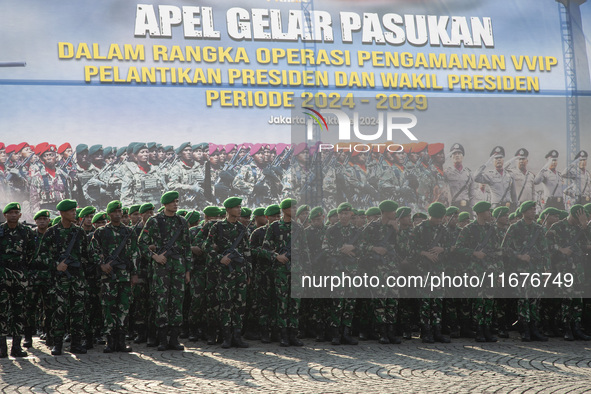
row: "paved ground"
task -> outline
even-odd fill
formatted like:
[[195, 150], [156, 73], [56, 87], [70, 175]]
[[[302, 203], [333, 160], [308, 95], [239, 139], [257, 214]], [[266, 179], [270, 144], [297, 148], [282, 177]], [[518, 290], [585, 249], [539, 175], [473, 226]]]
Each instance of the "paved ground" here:
[[559, 393], [591, 391], [591, 342], [566, 342], [554, 339], [547, 343], [522, 343], [515, 339], [509, 339], [493, 344], [479, 344], [464, 340], [457, 340], [450, 344], [423, 345], [417, 338], [399, 345], [381, 345], [364, 341], [358, 346], [333, 346], [305, 340], [306, 348], [281, 348], [276, 344], [268, 345], [252, 342], [250, 349], [231, 349], [226, 351], [216, 346], [207, 346], [200, 342], [188, 346], [185, 352], [159, 352], [142, 345], [133, 347], [136, 352], [129, 354], [116, 353], [107, 355], [95, 348], [86, 355], [75, 356], [68, 353], [53, 358], [43, 344], [36, 340], [28, 359], [0, 359], [0, 391], [5, 392], [66, 392], [70, 393], [119, 391], [168, 393], [193, 391], [206, 392], [343, 392], [383, 393], [394, 392], [478, 392], [519, 393], [524, 392]]

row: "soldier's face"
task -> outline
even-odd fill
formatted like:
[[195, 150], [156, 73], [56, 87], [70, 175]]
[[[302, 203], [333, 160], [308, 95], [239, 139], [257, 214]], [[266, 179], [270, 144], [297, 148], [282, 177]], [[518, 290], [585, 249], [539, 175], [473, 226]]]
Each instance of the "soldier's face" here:
[[551, 226], [553, 224], [559, 221], [559, 215], [548, 215], [546, 222], [547, 227]]
[[330, 217], [329, 216], [329, 220], [328, 218], [330, 224], [332, 225], [336, 224], [339, 220], [339, 219], [338, 215], [334, 215]]
[[271, 150], [269, 148], [265, 148], [264, 151], [264, 158], [265, 162], [270, 162], [271, 158]]
[[353, 216], [353, 212], [351, 211], [343, 211], [339, 213], [338, 214], [338, 221], [342, 224], [346, 226], [347, 224], [348, 226], [351, 221]]
[[44, 216], [43, 216], [36, 219], [35, 218], [35, 222], [36, 224], [38, 229], [42, 231], [48, 228], [49, 226], [50, 219], [48, 217]]
[[150, 162], [158, 161], [157, 160], [157, 151], [155, 150], [151, 150], [153, 151], [149, 151], [149, 158]]
[[550, 164], [549, 167], [552, 171], [553, 170], [557, 167], [558, 161], [557, 159], [552, 159]]
[[412, 224], [412, 219], [410, 215], [408, 215], [399, 219], [399, 224], [402, 226], [407, 228], [411, 226]]
[[187, 146], [189, 147], [185, 147], [181, 152], [181, 157], [183, 161], [188, 162], [192, 161], [193, 159], [193, 153], [191, 147]]
[[147, 222], [148, 219], [154, 215], [154, 211], [155, 210], [151, 209], [141, 214], [143, 222]]
[[292, 216], [292, 212], [294, 212], [295, 208], [294, 206], [291, 207], [282, 209], [283, 215], [283, 216], [287, 218], [291, 218]]
[[90, 159], [92, 163], [98, 163], [102, 162], [104, 158], [103, 156], [103, 152], [104, 151], [100, 150], [92, 155], [91, 155]]
[[217, 152], [213, 152], [209, 157], [209, 160], [212, 166], [213, 165], [217, 165], [220, 163], [220, 159], [219, 152], [215, 151]]
[[316, 228], [320, 228], [323, 226], [324, 220], [324, 215], [320, 215], [311, 220], [311, 225]]
[[586, 167], [587, 159], [581, 159], [579, 162], [579, 167], [580, 169], [585, 170]]
[[502, 169], [503, 169], [504, 162], [504, 158], [503, 157], [499, 157], [494, 159], [495, 168], [499, 170]]
[[33, 153], [32, 149], [28, 146], [25, 146], [22, 150], [22, 157], [27, 158]]
[[253, 157], [254, 160], [256, 164], [260, 165], [264, 164], [264, 153], [261, 149], [260, 151], [254, 154]]
[[5, 163], [7, 159], [7, 155], [6, 154], [5, 149], [1, 149], [0, 152], [0, 163]]
[[130, 215], [129, 214], [131, 221], [132, 225], [135, 225], [141, 218], [141, 214], [138, 212], [140, 211], [135, 211], [135, 212]]
[[266, 217], [269, 223], [272, 223], [278, 220], [279, 220], [281, 215], [278, 212], [278, 214], [267, 216]]
[[309, 153], [308, 149], [305, 149], [305, 150], [298, 154], [297, 157], [298, 162], [302, 164], [307, 162], [309, 158]]
[[94, 223], [93, 222], [93, 226], [96, 228], [94, 229], [99, 228], [105, 226], [107, 222], [105, 221], [107, 220], [99, 220]]
[[219, 160], [220, 164], [226, 163], [225, 162], [227, 158], [227, 155], [225, 151], [221, 151], [219, 154]]
[[80, 162], [87, 162], [88, 160], [88, 151], [83, 151], [77, 155], [77, 161]]
[[167, 151], [169, 152], [166, 152], [166, 159], [169, 160], [173, 158], [174, 154], [175, 153], [171, 151]]
[[445, 154], [443, 150], [433, 156], [433, 161], [435, 164], [440, 166], [444, 164], [445, 162]]
[[88, 228], [92, 226], [92, 214], [90, 214], [82, 218], [81, 225], [83, 227], [84, 227]]
[[449, 220], [448, 225], [453, 227], [457, 225], [458, 216], [459, 215], [456, 214], [452, 215], [451, 219], [448, 217], [446, 217], [446, 220]]
[[462, 164], [464, 155], [461, 152], [457, 151], [452, 154], [452, 162], [455, 164]]
[[142, 148], [144, 149], [139, 150], [136, 156], [137, 161], [141, 163], [145, 163], [148, 162], [149, 156], [149, 150], [146, 148]]
[[241, 207], [239, 204], [238, 206], [231, 208], [226, 208], [226, 212], [229, 217], [232, 217], [239, 218], [241, 213]]
[[239, 216], [239, 220], [244, 226], [248, 226], [249, 222], [250, 222], [250, 218], [249, 217], [245, 217], [241, 216], [240, 218]]
[[51, 168], [55, 167], [57, 157], [55, 153], [50, 151], [49, 152], [45, 152], [42, 156], [42, 160], [45, 164], [47, 167]]
[[530, 221], [535, 220], [536, 212], [535, 207], [533, 207], [523, 212], [522, 212], [524, 219]]
[[413, 221], [413, 225], [416, 227], [417, 226], [425, 220], [424, 218], [420, 217], [416, 217]]
[[69, 158], [72, 154], [73, 151], [72, 148], [67, 148], [63, 153], [63, 158], [65, 159]]
[[60, 211], [60, 215], [62, 219], [71, 223], [75, 223], [76, 221], [76, 210], [74, 207], [73, 209], [66, 211]]
[[419, 158], [419, 154], [417, 153], [410, 153], [409, 156], [409, 160], [414, 163], [416, 163], [417, 162]]
[[266, 217], [262, 215], [260, 216], [256, 216], [255, 219], [256, 226], [259, 227], [266, 225], [268, 221]]
[[13, 209], [3, 214], [5, 218], [6, 222], [10, 225], [13, 225], [17, 223], [21, 216], [21, 211], [17, 209]]
[[397, 164], [403, 164], [406, 158], [406, 153], [404, 152], [396, 152], [391, 154], [392, 157], [394, 162]]
[[369, 153], [361, 153], [356, 156], [355, 157], [355, 161], [359, 164], [363, 165], [367, 162], [368, 154]]
[[503, 215], [497, 219], [497, 223], [503, 227], [507, 226], [509, 222], [509, 215]]
[[157, 153], [157, 157], [158, 161], [163, 161], [165, 159], [166, 155], [166, 154], [163, 148], [158, 148]]
[[172, 213], [176, 213], [178, 209], [179, 204], [179, 200], [178, 198], [169, 203], [164, 205], [165, 206], [165, 210]]
[[430, 217], [429, 220], [432, 225], [437, 226], [441, 224], [442, 224], [443, 218]]
[[121, 221], [123, 216], [122, 209], [116, 209], [109, 213], [109, 216], [111, 221], [114, 225], [118, 225]]
[[523, 171], [525, 170], [528, 163], [528, 159], [524, 157], [525, 158], [522, 158], [518, 159], [518, 168]]
[[462, 228], [462, 229], [467, 226], [467, 225], [469, 222], [468, 220], [464, 220], [464, 221], [458, 223], [458, 227]]

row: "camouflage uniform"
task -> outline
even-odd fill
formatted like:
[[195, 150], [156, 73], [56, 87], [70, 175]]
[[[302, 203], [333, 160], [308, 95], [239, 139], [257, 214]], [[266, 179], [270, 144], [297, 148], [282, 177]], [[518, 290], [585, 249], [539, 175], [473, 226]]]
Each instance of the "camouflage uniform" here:
[[160, 197], [166, 185], [162, 182], [162, 174], [153, 167], [150, 168], [147, 173], [143, 171], [137, 163], [131, 162], [126, 162], [119, 167], [115, 173], [113, 182], [121, 182], [121, 201], [124, 206], [130, 206], [136, 204], [142, 204], [148, 202], [155, 204], [159, 203]]
[[105, 226], [98, 228], [94, 233], [91, 244], [94, 264], [100, 269], [100, 265], [108, 263], [107, 259], [117, 250], [127, 236], [126, 244], [118, 255], [118, 261], [125, 263], [125, 268], [112, 266], [112, 274], [106, 274], [101, 269], [101, 297], [104, 325], [104, 330], [107, 335], [121, 334], [125, 332], [126, 320], [130, 309], [131, 293], [130, 275], [136, 275], [135, 263], [138, 257], [137, 240], [132, 233], [134, 229], [123, 225], [115, 226], [109, 223]]
[[30, 190], [30, 202], [32, 211], [36, 212], [42, 209], [47, 209], [54, 211], [57, 203], [64, 199], [71, 197], [71, 185], [67, 174], [58, 168], [56, 168], [53, 174], [43, 166], [40, 170], [32, 174]]
[[[310, 265], [313, 267], [323, 267], [325, 262], [325, 257], [322, 252], [322, 244], [323, 244], [327, 228], [326, 226], [317, 227], [309, 226], [304, 230], [310, 258]], [[316, 325], [316, 329], [317, 339], [324, 340], [325, 325], [328, 318], [328, 308], [331, 306], [327, 299], [319, 298], [313, 298], [309, 300], [310, 302], [310, 321]]]
[[340, 186], [345, 193], [346, 200], [356, 206], [367, 207], [373, 205], [373, 203], [379, 199], [378, 191], [368, 182], [368, 173], [367, 168], [351, 163], [348, 164], [344, 169], [340, 176], [336, 179], [337, 183], [341, 182]]
[[384, 160], [384, 163], [378, 168], [376, 168], [377, 188], [381, 200], [388, 199], [396, 201], [401, 205], [409, 205], [417, 199], [414, 191], [410, 186], [406, 177], [406, 173], [405, 169], [402, 165], [396, 164], [390, 165], [388, 161]]
[[[410, 339], [412, 322], [418, 321], [417, 304], [417, 299], [404, 297], [399, 300], [399, 319], [405, 339]], [[410, 258], [410, 238], [412, 231], [412, 226], [406, 229], [400, 228], [397, 234], [396, 245], [395, 247], [400, 257], [401, 263], [400, 268], [401, 272], [406, 272], [407, 268], [411, 263]], [[401, 292], [405, 291], [401, 288]]]
[[200, 256], [192, 255], [192, 264], [190, 278], [190, 284], [191, 296], [189, 320], [189, 325], [191, 333], [195, 335], [198, 330], [202, 328], [204, 329], [207, 322], [207, 295], [206, 293], [207, 279], [206, 254], [203, 250], [203, 239], [201, 234], [202, 226], [195, 226], [190, 228], [191, 246], [197, 246], [201, 248], [203, 252]]
[[220, 303], [216, 296], [216, 292], [219, 286], [220, 275], [219, 271], [224, 267], [219, 267], [219, 263], [213, 261], [210, 255], [210, 250], [213, 246], [206, 243], [209, 237], [211, 229], [218, 220], [211, 220], [203, 225], [196, 237], [193, 241], [192, 246], [199, 246], [202, 250], [204, 254], [205, 272], [205, 290], [203, 295], [206, 308], [206, 312], [205, 317], [207, 322], [208, 336], [208, 341], [211, 345], [215, 343], [215, 336], [220, 324], [220, 318], [219, 314], [220, 308]]
[[269, 168], [260, 168], [254, 163], [242, 166], [233, 181], [232, 186], [240, 192], [240, 197], [243, 197], [244, 205], [254, 206], [269, 205], [275, 202], [282, 193], [282, 186], [281, 181], [273, 169]]
[[[176, 215], [167, 217], [163, 211], [148, 220], [139, 237], [139, 246], [141, 254], [151, 260], [151, 270], [150, 297], [154, 303], [154, 317], [155, 323], [161, 334], [168, 327], [177, 331], [182, 323], [182, 311], [185, 283], [185, 273], [190, 271], [191, 254], [190, 247], [190, 236], [187, 222], [183, 217]], [[165, 264], [160, 264], [149, 257], [153, 255], [149, 248], [150, 245], [155, 245], [157, 255], [180, 228], [180, 233], [167, 253], [167, 260]]]
[[180, 159], [170, 170], [169, 175], [168, 188], [171, 190], [177, 190], [180, 194], [180, 199], [187, 208], [195, 208], [203, 205], [206, 201], [203, 193], [204, 171], [204, 166], [195, 161], [191, 167]]
[[0, 336], [5, 337], [9, 335], [16, 336], [23, 336], [26, 319], [26, 306], [27, 270], [35, 252], [35, 243], [33, 231], [27, 226], [20, 223], [13, 229], [9, 228], [7, 223], [1, 223], [0, 228], [0, 304]]

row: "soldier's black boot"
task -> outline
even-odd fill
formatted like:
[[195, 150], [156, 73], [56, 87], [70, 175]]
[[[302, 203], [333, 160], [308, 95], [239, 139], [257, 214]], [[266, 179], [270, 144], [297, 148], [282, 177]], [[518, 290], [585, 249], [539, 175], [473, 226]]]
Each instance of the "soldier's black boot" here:
[[385, 324], [380, 324], [378, 328], [379, 337], [378, 342], [381, 344], [389, 344], [390, 342], [388, 338], [387, 332], [387, 328]]
[[281, 347], [289, 347], [290, 345], [288, 329], [286, 328], [281, 328], [280, 333], [280, 343], [279, 343]]
[[522, 320], [521, 323], [521, 341], [524, 342], [529, 342], [531, 341], [531, 337], [529, 325], [528, 323]]
[[388, 326], [387, 324], [387, 334], [390, 344], [401, 344], [401, 340], [396, 334], [396, 330], [393, 324], [389, 324]]
[[486, 340], [486, 342], [497, 342], [498, 340], [492, 333], [491, 327], [489, 325], [485, 325], [484, 328], [484, 336]]
[[240, 328], [234, 328], [233, 333], [232, 341], [232, 345], [239, 348], [248, 348], [249, 344], [243, 341]]
[[421, 333], [422, 343], [434, 343], [434, 340], [430, 325], [423, 325], [422, 328]]
[[168, 344], [168, 349], [173, 350], [179, 351], [183, 351], [185, 349], [184, 346], [179, 343], [180, 332], [180, 328], [178, 327], [171, 327], [170, 332], [170, 336]]
[[325, 325], [322, 323], [317, 323], [316, 332], [316, 336], [315, 341], [318, 342], [324, 342], [325, 340]]
[[369, 339], [370, 335], [369, 334], [369, 326], [366, 324], [362, 324], [359, 329], [359, 340], [364, 341], [370, 340]]
[[121, 331], [118, 332], [117, 350], [120, 352], [132, 352], [132, 348], [126, 344], [126, 336], [125, 332]]
[[298, 330], [299, 329], [294, 328], [290, 328], [289, 331], [289, 344], [292, 346], [297, 346], [299, 347], [304, 345], [304, 343], [300, 340], [297, 338]]
[[158, 329], [158, 340], [159, 344], [157, 348], [158, 351], [164, 351], [168, 349], [168, 342], [167, 337], [168, 331], [167, 327], [163, 327]]
[[536, 322], [531, 322], [530, 332], [531, 334], [531, 339], [544, 342], [548, 341], [548, 337], [545, 336], [540, 333], [535, 323]]
[[585, 334], [582, 329], [580, 322], [575, 322], [574, 325], [573, 330], [573, 334], [576, 339], [587, 341], [591, 340], [591, 337]]
[[0, 358], [6, 358], [8, 357], [7, 340], [6, 336], [0, 336]]
[[332, 336], [331, 344], [334, 345], [341, 345], [341, 336], [339, 328], [333, 327], [331, 329], [331, 338]]
[[70, 341], [71, 343], [71, 335], [69, 334], [65, 334], [64, 339], [63, 337], [63, 342], [69, 343]]
[[507, 329], [505, 325], [501, 325], [499, 328], [498, 335], [499, 338], [509, 338], [509, 334]]
[[564, 339], [567, 341], [573, 341], [575, 340], [570, 323], [566, 323], [564, 326]]
[[188, 341], [193, 342], [197, 342], [199, 338], [199, 335], [197, 327], [195, 325], [191, 324], [189, 327], [189, 332]]
[[82, 344], [85, 348], [85, 349], [89, 350], [94, 348], [94, 338], [92, 333], [87, 333], [85, 337], [85, 339]]
[[406, 323], [404, 323], [403, 326], [402, 334], [402, 338], [406, 340], [411, 340], [412, 338], [412, 332], [410, 324]]
[[25, 327], [24, 330], [24, 339], [23, 346], [27, 348], [28, 348], [32, 347], [33, 343], [32, 335], [33, 333], [33, 327]]
[[346, 326], [345, 326], [343, 330], [343, 343], [349, 345], [358, 345], [358, 341], [351, 336], [351, 328]]
[[70, 353], [77, 354], [85, 354], [87, 353], [87, 349], [83, 346], [82, 346], [80, 337], [76, 336], [77, 335], [72, 335], [70, 349]]
[[147, 325], [147, 341], [146, 346], [149, 347], [154, 347], [158, 346], [158, 343], [157, 334], [152, 324]]
[[222, 331], [223, 341], [221, 345], [222, 348], [227, 349], [231, 347], [232, 345], [232, 331], [231, 327], [227, 326], [229, 327], [223, 327]]
[[20, 336], [13, 336], [12, 339], [12, 345], [10, 355], [13, 357], [25, 357], [29, 354], [22, 349], [21, 345], [22, 337]]
[[261, 342], [266, 344], [271, 343], [270, 332], [269, 328], [267, 327], [262, 327], [261, 332]]
[[215, 326], [208, 326], [207, 333], [207, 345], [214, 345], [218, 342], [216, 340], [217, 332]]
[[442, 343], [451, 343], [450, 338], [442, 334], [441, 329], [441, 325], [436, 325], [434, 326], [433, 337], [434, 341], [436, 341]]
[[107, 336], [107, 342], [104, 348], [103, 349], [103, 353], [112, 353], [116, 351], [116, 344], [113, 336], [110, 332]]
[[146, 332], [146, 326], [142, 324], [138, 324], [140, 325], [136, 325], [137, 335], [134, 339], [133, 342], [137, 344], [145, 343], [147, 341]]
[[53, 346], [51, 350], [51, 353], [53, 356], [62, 355], [63, 342], [63, 338], [61, 337], [53, 337]]
[[486, 339], [484, 335], [484, 326], [479, 324], [476, 332], [476, 336], [475, 338], [476, 342], [486, 342]]

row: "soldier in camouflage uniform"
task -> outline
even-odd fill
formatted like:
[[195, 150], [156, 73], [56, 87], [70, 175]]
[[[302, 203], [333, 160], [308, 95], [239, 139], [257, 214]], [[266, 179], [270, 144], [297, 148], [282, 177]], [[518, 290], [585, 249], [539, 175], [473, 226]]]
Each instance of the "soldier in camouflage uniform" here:
[[[327, 256], [327, 265], [336, 269], [342, 266], [342, 270], [346, 272], [350, 272], [356, 268], [358, 255], [356, 249], [359, 245], [361, 234], [359, 230], [352, 225], [351, 221], [353, 214], [353, 209], [350, 203], [341, 203], [337, 209], [339, 220], [336, 224], [327, 229], [322, 248], [323, 253]], [[331, 329], [332, 345], [340, 345], [342, 341], [346, 344], [357, 345], [358, 341], [351, 337], [351, 329], [355, 307], [355, 299], [349, 298], [333, 298], [331, 302], [329, 325]]]
[[[455, 275], [462, 275], [466, 270], [466, 265], [463, 256], [459, 254], [455, 251], [455, 245], [461, 230], [457, 225], [459, 211], [459, 207], [451, 206], [447, 208], [444, 220], [446, 229], [448, 233], [446, 237], [448, 242], [449, 253], [443, 262], [445, 269], [445, 273], [449, 272]], [[459, 338], [461, 333], [461, 327], [469, 324], [471, 318], [469, 314], [470, 308], [463, 298], [445, 298], [443, 301], [443, 316], [444, 326], [450, 329], [450, 338]]]
[[451, 198], [452, 198], [449, 185], [446, 180], [443, 166], [445, 162], [444, 144], [440, 143], [435, 143], [428, 146], [429, 161], [430, 163], [428, 170], [430, 176], [428, 190], [429, 193], [428, 202], [440, 202], [446, 206], [451, 205]]
[[109, 353], [116, 351], [125, 352], [133, 351], [125, 342], [125, 332], [126, 322], [130, 307], [131, 295], [131, 281], [137, 281], [135, 263], [138, 257], [137, 240], [133, 228], [128, 227], [121, 223], [122, 205], [120, 201], [114, 200], [107, 205], [106, 211], [110, 218], [109, 223], [95, 231], [91, 242], [93, 263], [101, 269], [101, 292], [102, 314], [104, 321], [104, 331], [107, 337], [107, 344], [102, 352]]
[[[473, 209], [477, 215], [477, 219], [466, 226], [461, 232], [456, 244], [456, 251], [470, 261], [469, 271], [474, 275], [481, 275], [485, 272], [502, 272], [503, 268], [502, 255], [502, 239], [496, 229], [495, 225], [491, 223], [490, 202], [482, 201], [474, 205]], [[487, 297], [482, 297], [474, 300], [475, 317], [477, 326], [476, 342], [496, 342], [497, 338], [493, 336], [491, 329], [492, 321], [494, 313], [494, 299]], [[497, 209], [503, 208], [508, 209], [505, 207], [498, 207]]]
[[[509, 331], [510, 322], [515, 320], [516, 312], [515, 314], [516, 299], [510, 298], [500, 298], [495, 300], [494, 311], [497, 315], [496, 315], [498, 327], [498, 336], [501, 338], [509, 338], [508, 330]], [[497, 234], [496, 235], [502, 242], [509, 226], [509, 208], [505, 206], [501, 206], [493, 209], [493, 217], [496, 222], [495, 230]], [[503, 267], [508, 267], [505, 264], [505, 256], [501, 256]]]
[[[252, 258], [252, 271], [251, 280], [247, 286], [247, 303], [245, 321], [245, 331], [244, 338], [250, 340], [261, 340], [261, 331], [259, 325], [260, 297], [260, 268], [258, 254], [255, 250], [262, 247], [266, 228], [268, 221], [264, 214], [265, 208], [259, 207], [252, 211], [253, 222], [254, 228], [249, 229], [249, 240]], [[256, 236], [253, 235], [257, 232]]]
[[[400, 266], [401, 272], [405, 272], [411, 263], [409, 259], [410, 255], [410, 246], [409, 242], [413, 227], [412, 222], [411, 207], [399, 207], [396, 211], [396, 216], [398, 220], [399, 229], [397, 235], [395, 248], [400, 258]], [[401, 298], [399, 302], [399, 319], [402, 330], [402, 337], [408, 340], [412, 339], [412, 322], [418, 320], [414, 315], [418, 305], [416, 299], [408, 298]]]
[[[510, 226], [503, 241], [503, 252], [507, 257], [507, 262], [518, 272], [543, 272], [548, 266], [548, 247], [543, 228], [535, 222], [535, 211], [536, 203], [532, 201], [526, 201], [518, 208], [524, 217], [514, 224]], [[528, 342], [532, 340], [547, 341], [548, 339], [539, 332], [537, 326], [540, 322], [539, 309], [539, 300], [533, 297], [527, 297], [518, 299], [518, 311], [522, 332], [521, 341]]]
[[[190, 280], [191, 245], [188, 225], [186, 220], [176, 214], [179, 203], [179, 193], [175, 191], [170, 191], [163, 194], [160, 201], [164, 208], [162, 212], [148, 220], [142, 231], [139, 240], [140, 251], [145, 256], [150, 256], [152, 263], [151, 297], [154, 301], [155, 311], [155, 322], [158, 329], [159, 346], [157, 350], [162, 351], [167, 349], [176, 350], [184, 350], [183, 346], [179, 344], [178, 339], [182, 322], [182, 312], [184, 292], [184, 287]], [[167, 334], [170, 334], [170, 338], [167, 342]]]
[[399, 202], [404, 205], [409, 204], [416, 199], [415, 193], [409, 185], [406, 175], [406, 170], [405, 165], [407, 155], [404, 151], [396, 152], [390, 152], [386, 150], [383, 154], [383, 160], [381, 165], [376, 165], [374, 169], [374, 176], [376, 185], [381, 199], [390, 199]]
[[336, 179], [338, 187], [345, 191], [347, 200], [357, 205], [364, 206], [370, 206], [375, 201], [379, 199], [378, 192], [368, 181], [368, 172], [366, 166], [366, 161], [369, 156], [368, 152], [359, 152], [353, 151], [351, 155], [351, 160], [340, 175]]
[[[588, 220], [582, 205], [576, 204], [571, 207], [568, 218], [555, 223], [551, 226], [546, 235], [551, 253], [551, 259], [554, 272], [561, 273], [572, 272], [579, 283], [583, 283], [585, 274], [584, 269], [584, 253], [583, 249], [586, 243], [585, 234], [588, 224]], [[573, 341], [574, 339], [591, 340], [591, 337], [585, 334], [582, 329], [583, 299], [579, 297], [564, 297], [562, 301], [561, 314], [564, 332], [564, 339], [568, 341]]]
[[245, 309], [246, 286], [251, 274], [251, 254], [248, 239], [248, 229], [237, 220], [240, 216], [242, 199], [237, 197], [230, 197], [223, 202], [226, 209], [226, 219], [216, 222], [211, 228], [205, 246], [211, 260], [212, 267], [218, 275], [218, 281], [217, 298], [220, 304], [220, 316], [223, 339], [222, 348], [228, 348], [234, 346], [244, 348], [250, 346], [242, 340], [241, 331]]
[[408, 161], [406, 165], [406, 175], [409, 185], [415, 192], [416, 200], [410, 204], [411, 208], [418, 211], [425, 210], [428, 206], [430, 202], [428, 198], [432, 193], [432, 189], [430, 189], [431, 179], [432, 174], [429, 168], [431, 164], [428, 152], [428, 144], [424, 142], [409, 144]]
[[188, 323], [188, 340], [194, 342], [198, 340], [203, 334], [206, 328], [207, 307], [205, 294], [206, 284], [206, 274], [205, 257], [201, 248], [202, 242], [199, 241], [198, 236], [202, 228], [200, 221], [200, 215], [198, 211], [190, 211], [185, 217], [190, 225], [189, 229], [191, 242], [192, 262], [189, 287], [190, 291], [190, 297]]
[[121, 165], [115, 173], [111, 182], [121, 182], [121, 201], [123, 205], [127, 206], [149, 202], [154, 204], [158, 202], [159, 197], [166, 186], [162, 180], [162, 174], [154, 167], [150, 165], [148, 161], [149, 153], [147, 146], [142, 143], [137, 143], [132, 145], [131, 152], [135, 157], [137, 161], [128, 161]]
[[[367, 225], [363, 230], [362, 242], [359, 247], [360, 253], [365, 261], [369, 261], [375, 273], [385, 276], [389, 275], [400, 262], [398, 253], [395, 249], [398, 229], [396, 218], [397, 203], [390, 200], [384, 200], [378, 205], [381, 212], [381, 220], [377, 220]], [[372, 298], [370, 306], [374, 313], [373, 321], [379, 331], [379, 344], [400, 344], [401, 340], [396, 335], [395, 325], [397, 321], [398, 311], [398, 298]]]
[[[446, 238], [448, 234], [442, 223], [446, 210], [445, 206], [439, 202], [435, 202], [428, 207], [429, 219], [424, 221], [413, 229], [409, 240], [410, 246], [411, 256], [420, 272], [440, 272], [443, 267], [442, 263], [449, 251], [449, 243]], [[442, 303], [442, 299], [438, 297], [434, 296], [431, 298], [425, 298], [421, 299], [421, 304], [420, 311], [422, 330], [422, 339], [423, 343], [432, 343], [435, 341], [446, 343], [450, 342], [449, 338], [441, 334]]]
[[281, 219], [270, 224], [266, 231], [261, 253], [268, 260], [273, 262], [277, 300], [277, 325], [280, 331], [280, 346], [285, 347], [290, 346], [303, 346], [303, 344], [297, 337], [300, 300], [291, 296], [291, 283], [292, 267], [292, 258], [296, 257], [296, 264], [306, 263], [307, 253], [306, 241], [303, 227], [291, 218], [297, 201], [293, 199], [284, 199], [280, 204], [283, 215]]
[[184, 205], [190, 208], [195, 208], [203, 205], [206, 201], [203, 188], [204, 176], [204, 171], [205, 167], [198, 162], [194, 160], [192, 148], [189, 142], [185, 142], [177, 148], [177, 155], [179, 155], [180, 160], [170, 169], [168, 187], [169, 189], [179, 191], [182, 200]]
[[245, 200], [245, 204], [256, 206], [270, 204], [280, 196], [282, 192], [282, 184], [276, 172], [271, 168], [267, 169], [264, 160], [264, 148], [262, 144], [255, 144], [250, 151], [253, 161], [249, 164], [243, 165], [234, 179], [232, 185], [235, 189], [239, 190], [241, 196]]
[[0, 359], [8, 356], [6, 337], [11, 334], [13, 340], [10, 356], [17, 357], [26, 357], [27, 353], [22, 350], [21, 345], [22, 336], [24, 332], [26, 316], [26, 297], [27, 279], [25, 275], [35, 251], [35, 244], [33, 232], [29, 227], [18, 222], [21, 216], [21, 204], [12, 202], [6, 205], [2, 211], [6, 222], [0, 225], [0, 303], [2, 307], [0, 311]]
[[62, 200], [71, 196], [71, 185], [67, 174], [60, 169], [56, 167], [56, 157], [55, 148], [46, 143], [42, 143], [36, 146], [36, 152], [39, 156], [42, 165], [38, 167], [38, 171], [34, 172], [31, 177], [31, 190], [30, 201], [32, 209], [36, 212], [42, 209], [54, 210], [57, 203]]
[[52, 318], [52, 326], [51, 335], [54, 345], [51, 351], [52, 355], [62, 355], [63, 338], [65, 333], [66, 316], [69, 312], [69, 329], [72, 336], [70, 349], [70, 353], [80, 353], [85, 354], [86, 350], [81, 343], [84, 327], [84, 302], [86, 290], [85, 268], [89, 265], [88, 250], [88, 239], [81, 228], [75, 225], [77, 201], [71, 200], [62, 200], [55, 208], [60, 211], [61, 221], [49, 228], [42, 238], [40, 249], [48, 251], [47, 253], [38, 255], [36, 259], [45, 259], [39, 263], [52, 267], [54, 286], [53, 286], [55, 306]]

